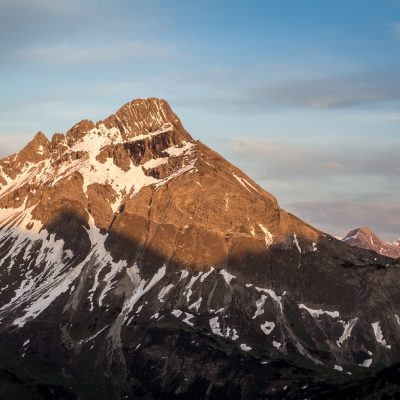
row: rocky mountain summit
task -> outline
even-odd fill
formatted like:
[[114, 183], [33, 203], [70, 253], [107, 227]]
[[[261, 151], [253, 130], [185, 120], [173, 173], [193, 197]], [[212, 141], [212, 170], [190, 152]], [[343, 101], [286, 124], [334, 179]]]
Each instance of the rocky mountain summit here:
[[379, 238], [370, 228], [366, 227], [361, 227], [356, 229], [349, 232], [342, 240], [348, 244], [357, 247], [365, 249], [372, 250], [379, 254], [396, 259], [396, 258], [400, 258], [400, 239], [395, 242], [387, 242]]
[[400, 313], [399, 264], [387, 257], [351, 246], [317, 230], [280, 208], [277, 200], [237, 168], [199, 141], [193, 140], [165, 100], [151, 98], [132, 101], [101, 122], [81, 121], [64, 134], [55, 134], [50, 141], [40, 132], [22, 151], [0, 160], [0, 383], [0, 398], [114, 399], [258, 399], [337, 398], [344, 389], [357, 399], [357, 385], [400, 359]]

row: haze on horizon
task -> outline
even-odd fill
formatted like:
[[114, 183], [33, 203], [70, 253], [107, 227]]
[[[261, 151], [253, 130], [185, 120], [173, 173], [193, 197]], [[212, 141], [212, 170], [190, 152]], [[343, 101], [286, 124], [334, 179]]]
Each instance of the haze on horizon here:
[[0, 49], [2, 56], [0, 83], [0, 158], [18, 150], [40, 129], [49, 137], [55, 132], [64, 132], [81, 119], [101, 120], [131, 99], [142, 97], [161, 97], [168, 101], [192, 136], [204, 142], [242, 169], [277, 197], [281, 206], [328, 233], [341, 236], [361, 225], [368, 225], [385, 240], [394, 240], [400, 236], [400, 158], [400, 0], [335, 1], [241, 1], [163, 1], [25, 0], [2, 0], [0, 7]]

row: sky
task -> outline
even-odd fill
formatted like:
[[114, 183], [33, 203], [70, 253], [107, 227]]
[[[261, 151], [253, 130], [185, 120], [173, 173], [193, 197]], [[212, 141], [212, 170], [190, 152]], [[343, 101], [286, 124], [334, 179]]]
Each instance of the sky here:
[[49, 137], [56, 132], [64, 132], [81, 119], [101, 120], [134, 98], [159, 97], [167, 100], [194, 138], [201, 140], [239, 167], [276, 197], [282, 207], [315, 226], [335, 236], [343, 236], [352, 229], [366, 224], [386, 240], [396, 240], [400, 234], [400, 0], [284, 0], [201, 0], [108, 0], [0, 0], [0, 158], [18, 150], [39, 130]]

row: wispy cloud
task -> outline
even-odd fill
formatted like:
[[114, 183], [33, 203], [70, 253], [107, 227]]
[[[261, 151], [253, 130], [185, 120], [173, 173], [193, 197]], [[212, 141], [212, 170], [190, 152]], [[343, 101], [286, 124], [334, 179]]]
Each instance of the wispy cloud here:
[[[161, 26], [165, 25], [161, 8], [154, 7], [153, 13], [146, 13], [147, 4], [142, 2], [142, 4], [117, 0], [113, 2], [90, 0], [2, 0], [0, 16], [0, 46], [3, 56], [8, 53], [4, 61], [13, 56], [16, 48], [25, 48], [29, 45], [40, 48], [40, 44], [50, 40], [61, 42], [74, 40], [78, 43], [83, 43], [82, 49], [88, 46], [95, 39], [100, 43], [112, 41], [117, 47], [119, 42], [125, 43], [131, 38], [146, 37], [144, 38], [155, 37], [151, 33], [155, 32]], [[79, 47], [69, 43], [68, 46]]]
[[304, 219], [308, 222], [328, 233], [339, 236], [343, 236], [350, 230], [362, 226], [368, 226], [378, 233], [383, 239], [392, 241], [400, 237], [400, 204], [397, 202], [354, 202], [343, 200], [338, 200], [334, 201], [310, 202], [296, 202], [289, 204], [288, 209]]
[[400, 235], [400, 206], [398, 202], [399, 189], [396, 182], [400, 172], [400, 162], [397, 155], [400, 144], [399, 139], [375, 141], [373, 146], [367, 141], [349, 137], [341, 138], [337, 137], [334, 143], [319, 143], [280, 140], [240, 139], [231, 141], [232, 154], [230, 158], [245, 170], [268, 190], [277, 196], [280, 203], [284, 208], [324, 231], [336, 236], [342, 236], [352, 229], [366, 224], [387, 240], [393, 240]]
[[343, 165], [337, 163], [333, 161], [330, 162], [321, 164], [321, 167], [329, 169], [338, 170], [342, 170], [344, 169]]
[[49, 0], [2, 0], [2, 10], [8, 14], [15, 13], [20, 13], [28, 11], [32, 11], [36, 10], [41, 14], [45, 13], [47, 15], [60, 15], [69, 16], [78, 12], [79, 8], [82, 9], [83, 4], [86, 8], [91, 2], [86, 0], [79, 2], [76, 0], [59, 0], [56, 2]]
[[363, 176], [368, 175], [381, 176], [385, 178], [397, 176], [400, 172], [400, 161], [397, 155], [400, 144], [399, 140], [389, 141], [371, 146], [366, 142], [360, 142], [356, 140], [343, 139], [335, 145], [318, 146], [308, 145], [248, 138], [249, 139], [235, 139], [231, 141], [234, 157], [240, 160], [251, 162], [255, 170], [262, 171], [262, 178], [276, 179], [299, 178], [314, 178], [326, 176]]
[[302, 77], [287, 79], [280, 82], [272, 83], [253, 89], [252, 93], [256, 99], [261, 102], [270, 105], [274, 104], [325, 110], [330, 109], [344, 108], [362, 106], [381, 103], [396, 102], [400, 102], [400, 69], [392, 69], [370, 72], [362, 71], [358, 73], [340, 76], [330, 76], [323, 78]]
[[[227, 110], [231, 111], [238, 108], [242, 111], [254, 113], [275, 111], [285, 109], [307, 109], [320, 111], [356, 108], [367, 109], [378, 106], [396, 105], [400, 104], [400, 66], [395, 66], [384, 68], [365, 68], [354, 72], [341, 74], [329, 68], [325, 73], [321, 73], [322, 67], [310, 65], [308, 70], [294, 71], [281, 75], [275, 74], [267, 69], [264, 73], [249, 66], [245, 77], [239, 70], [232, 69], [223, 77], [216, 75], [201, 83], [201, 87], [195, 92], [197, 96], [192, 96], [190, 100], [193, 107], [204, 108], [216, 112]], [[183, 84], [185, 80], [193, 87], [199, 86], [194, 75], [182, 77], [176, 84]]]
[[98, 11], [102, 7], [95, 7], [98, 5], [91, 0], [85, 0], [81, 2], [74, 0], [60, 0], [55, 2], [50, 0], [1, 0], [0, 27], [0, 46], [5, 48], [14, 47], [18, 43], [25, 43], [29, 42], [41, 32], [45, 32], [50, 28], [52, 37], [58, 35], [61, 29], [69, 30], [70, 35], [73, 35], [77, 28], [86, 25], [92, 21], [95, 22], [99, 15]]
[[131, 60], [139, 61], [140, 60], [148, 62], [155, 59], [159, 60], [178, 56], [177, 52], [165, 43], [161, 44], [138, 42], [128, 42], [116, 44], [105, 44], [83, 45], [75, 43], [65, 43], [60, 43], [32, 47], [18, 51], [19, 56], [30, 61], [61, 64], [67, 63], [78, 64], [91, 64], [95, 63], [110, 64]]

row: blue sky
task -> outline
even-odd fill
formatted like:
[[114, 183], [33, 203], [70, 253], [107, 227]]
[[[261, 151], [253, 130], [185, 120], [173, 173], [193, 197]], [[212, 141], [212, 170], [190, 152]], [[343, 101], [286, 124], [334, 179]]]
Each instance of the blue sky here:
[[369, 225], [388, 241], [400, 237], [400, 131], [400, 0], [352, 0], [196, 1], [2, 0], [0, 4], [0, 157], [17, 150], [40, 129], [50, 136], [55, 132], [64, 132], [81, 118], [102, 119], [133, 98], [154, 96], [167, 99], [192, 135], [212, 147], [241, 168], [276, 196], [282, 206], [329, 233], [340, 236], [356, 226]]

